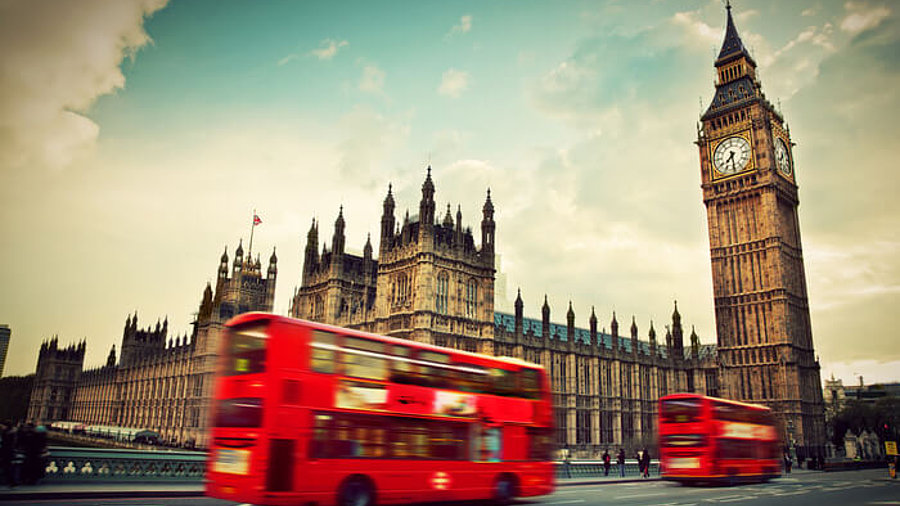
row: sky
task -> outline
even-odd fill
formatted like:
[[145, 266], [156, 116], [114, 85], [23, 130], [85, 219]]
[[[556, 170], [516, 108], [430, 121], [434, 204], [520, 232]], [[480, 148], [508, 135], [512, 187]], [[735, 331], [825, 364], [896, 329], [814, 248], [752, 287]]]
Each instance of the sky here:
[[[61, 345], [87, 340], [86, 367], [101, 366], [113, 344], [119, 346], [126, 317], [137, 311], [141, 328], [167, 318], [171, 335], [188, 334], [207, 282], [214, 281], [220, 255], [248, 242], [254, 209], [261, 219], [251, 246], [266, 268], [273, 248], [279, 257], [275, 312], [284, 314], [299, 283], [306, 233], [313, 218], [320, 220], [320, 238], [329, 242], [340, 206], [344, 210], [347, 250], [361, 251], [369, 233], [378, 252], [381, 204], [391, 183], [399, 213], [416, 213], [427, 165], [431, 166], [438, 210], [461, 207], [464, 223], [477, 233], [487, 188], [496, 209], [498, 268], [495, 309], [509, 312], [520, 288], [527, 316], [538, 318], [546, 294], [556, 323], [572, 301], [577, 326], [586, 327], [592, 307], [607, 330], [614, 310], [626, 329], [633, 316], [644, 340], [651, 320], [658, 331], [670, 322], [675, 300], [688, 328], [694, 327], [702, 343], [716, 343], [709, 245], [701, 188], [696, 124], [714, 94], [714, 61], [723, 40], [726, 13], [722, 0], [353, 2], [88, 0], [66, 2], [5, 0], [0, 4], [0, 323], [10, 324], [12, 335], [4, 376], [33, 373], [41, 341], [57, 336]], [[900, 106], [900, 5], [889, 1], [826, 1], [734, 0], [733, 11], [738, 31], [758, 63], [764, 93], [783, 113], [791, 130], [800, 200], [799, 213], [815, 348], [821, 360], [823, 381], [832, 375], [849, 383], [900, 380], [897, 309], [900, 305], [900, 205], [896, 155]]]

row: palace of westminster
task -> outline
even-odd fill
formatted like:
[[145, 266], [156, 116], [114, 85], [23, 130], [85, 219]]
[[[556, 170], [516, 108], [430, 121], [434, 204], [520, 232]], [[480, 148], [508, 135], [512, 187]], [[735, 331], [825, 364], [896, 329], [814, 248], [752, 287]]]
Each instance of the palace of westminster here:
[[[799, 204], [789, 132], [782, 116], [763, 95], [754, 60], [738, 37], [729, 6], [724, 43], [715, 62], [717, 78], [714, 100], [702, 116], [697, 135], [703, 197], [707, 211], [718, 345], [702, 345], [693, 331], [687, 344], [677, 304], [660, 340], [651, 321], [643, 340], [633, 317], [627, 335], [621, 334], [615, 313], [600, 332], [593, 308], [586, 328], [577, 326], [570, 302], [564, 324], [552, 323], [550, 306], [545, 296], [540, 318], [526, 318], [521, 293], [516, 297], [514, 315], [494, 311], [495, 239], [494, 208], [489, 189], [483, 206], [479, 244], [459, 211], [442, 213], [435, 208], [435, 187], [428, 167], [417, 215], [397, 217], [390, 186], [384, 199], [378, 256], [367, 239], [362, 257], [345, 252], [344, 217], [339, 211], [330, 242], [319, 245], [319, 223], [314, 221], [308, 233], [301, 282], [290, 303], [290, 316], [482, 353], [516, 357], [543, 365], [552, 377], [558, 445], [575, 458], [595, 458], [606, 448], [653, 446], [659, 397], [685, 391], [769, 405], [782, 423], [784, 441], [806, 455], [823, 455], [825, 442], [824, 415], [819, 365], [814, 355], [797, 210]], [[37, 421], [67, 420], [156, 430], [171, 444], [205, 447], [218, 345], [227, 320], [243, 311], [272, 311], [278, 262], [274, 250], [264, 274], [260, 260], [238, 245], [232, 261], [226, 251], [220, 259], [215, 286], [206, 285], [191, 336], [169, 337], [166, 322], [140, 329], [137, 314], [127, 316], [118, 358], [114, 346], [104, 367], [83, 370], [85, 342], [61, 348], [55, 338], [42, 344], [27, 418]]]

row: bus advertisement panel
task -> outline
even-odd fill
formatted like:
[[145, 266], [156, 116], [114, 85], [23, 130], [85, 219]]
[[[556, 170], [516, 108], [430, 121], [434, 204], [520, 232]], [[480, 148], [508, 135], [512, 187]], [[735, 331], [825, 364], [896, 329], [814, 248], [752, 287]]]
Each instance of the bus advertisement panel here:
[[551, 398], [547, 378], [541, 366], [514, 359], [492, 357], [262, 313], [248, 313], [230, 320], [220, 356], [206, 484], [208, 496], [256, 504], [385, 504], [417, 501], [500, 500], [551, 493], [554, 487]]
[[780, 458], [778, 432], [770, 409], [764, 406], [744, 403], [694, 394], [671, 394], [659, 400], [659, 427], [661, 472], [664, 479], [683, 482], [714, 482], [763, 481], [780, 476]]

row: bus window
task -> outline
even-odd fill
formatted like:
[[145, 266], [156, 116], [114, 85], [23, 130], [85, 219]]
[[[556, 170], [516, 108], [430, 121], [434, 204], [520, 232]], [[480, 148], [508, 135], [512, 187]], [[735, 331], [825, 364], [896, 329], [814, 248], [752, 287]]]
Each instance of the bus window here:
[[522, 369], [519, 376], [521, 392], [527, 399], [537, 399], [539, 396], [539, 376], [538, 371], [531, 369]]
[[330, 457], [330, 439], [331, 425], [333, 416], [324, 414], [316, 414], [314, 422], [313, 439], [310, 449], [310, 454], [311, 458], [326, 458]]
[[336, 342], [336, 337], [333, 333], [316, 330], [312, 330], [312, 336], [311, 367], [313, 371], [317, 372], [330, 374], [335, 372]]
[[392, 349], [393, 360], [391, 360], [391, 373], [390, 380], [397, 383], [404, 383], [408, 384], [415, 383], [415, 377], [417, 374], [417, 366], [413, 364], [411, 359], [412, 353], [412, 349], [405, 346], [394, 345]]
[[498, 395], [511, 396], [516, 395], [515, 386], [515, 376], [512, 372], [501, 369], [493, 368], [490, 372], [492, 383], [492, 393]]
[[701, 413], [700, 414], [701, 401], [696, 398], [678, 398], [674, 399], [667, 399], [662, 402], [661, 418], [663, 422], [676, 423], [693, 422], [699, 420]]
[[386, 380], [388, 375], [387, 358], [384, 354], [386, 345], [382, 343], [357, 338], [345, 337], [343, 351], [344, 375], [367, 379]]
[[265, 368], [266, 341], [267, 337], [265, 325], [256, 325], [249, 327], [235, 328], [229, 334], [227, 351], [225, 375], [237, 375], [263, 372]]
[[450, 358], [447, 354], [425, 351], [419, 351], [418, 356], [420, 361], [433, 363], [436, 365], [423, 365], [420, 367], [422, 378], [424, 384], [436, 388], [450, 388], [452, 375], [449, 370], [437, 364], [450, 364]]
[[431, 423], [429, 434], [430, 439], [429, 444], [429, 457], [442, 460], [461, 460], [466, 459], [466, 426], [462, 424]]

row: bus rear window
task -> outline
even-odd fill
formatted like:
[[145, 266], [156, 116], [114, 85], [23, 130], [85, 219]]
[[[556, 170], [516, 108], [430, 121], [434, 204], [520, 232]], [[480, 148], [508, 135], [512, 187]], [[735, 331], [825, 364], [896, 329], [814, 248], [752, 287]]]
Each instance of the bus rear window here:
[[232, 328], [229, 333], [228, 344], [226, 352], [226, 364], [224, 375], [239, 375], [263, 372], [265, 368], [266, 346], [267, 338], [266, 325], [255, 325], [246, 327]]
[[220, 427], [260, 427], [262, 422], [263, 412], [262, 403], [262, 399], [258, 398], [237, 398], [235, 399], [228, 399], [219, 401], [216, 412], [215, 421], [215, 426]]
[[684, 399], [670, 399], [662, 402], [661, 417], [662, 421], [672, 423], [676, 423], [693, 422], [699, 420], [701, 404], [700, 399], [686, 398]]

